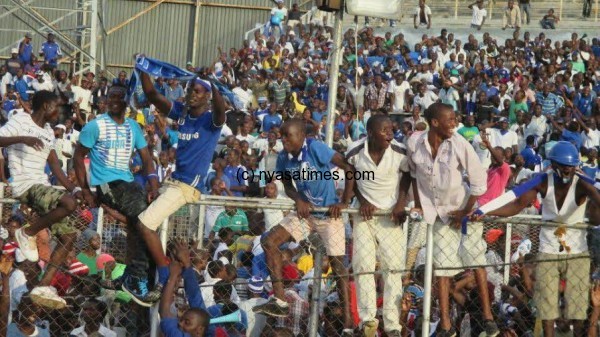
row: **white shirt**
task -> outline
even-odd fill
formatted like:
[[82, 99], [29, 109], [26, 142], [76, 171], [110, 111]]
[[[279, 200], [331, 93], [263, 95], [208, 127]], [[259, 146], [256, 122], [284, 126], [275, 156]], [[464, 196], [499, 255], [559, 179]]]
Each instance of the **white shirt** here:
[[482, 24], [484, 19], [487, 15], [487, 13], [486, 9], [480, 9], [477, 5], [473, 5], [472, 8], [473, 13], [472, 14], [472, 19], [471, 24], [478, 26]]
[[248, 134], [246, 136], [242, 136], [241, 134], [239, 135], [237, 135], [236, 138], [237, 139], [241, 142], [242, 141], [247, 141], [249, 144], [249, 149], [252, 149], [253, 147], [254, 142], [256, 141], [258, 137]]
[[513, 131], [507, 130], [507, 132], [503, 134], [501, 130], [499, 129], [495, 129], [491, 128], [493, 129], [488, 129], [490, 133], [494, 133], [496, 134], [497, 144], [492, 143], [493, 146], [500, 146], [504, 149], [506, 148], [510, 148], [513, 146], [517, 146], [518, 148], [518, 135]]
[[73, 86], [72, 85], [71, 90], [73, 92], [74, 96], [73, 98], [74, 102], [78, 102], [80, 98], [81, 100], [80, 105], [80, 109], [85, 111], [89, 113], [91, 112], [91, 98], [92, 94], [90, 90], [89, 89], [85, 89], [79, 86]]
[[[283, 211], [278, 209], [263, 209], [264, 216], [265, 226], [266, 231], [268, 231], [272, 228], [277, 225], [283, 220], [284, 216]], [[276, 199], [280, 200], [287, 199], [278, 195]]]
[[531, 122], [526, 126], [524, 133], [525, 138], [530, 135], [534, 135], [540, 137], [541, 137], [546, 133], [548, 126], [546, 117], [544, 115], [540, 115], [540, 117], [536, 117], [534, 114], [531, 118]]
[[215, 223], [218, 216], [225, 210], [224, 206], [214, 206], [210, 205], [206, 207], [204, 231], [204, 236], [205, 238], [209, 238], [209, 236]]
[[73, 146], [77, 144], [79, 137], [80, 132], [74, 129], [72, 129], [70, 133], [65, 133], [64, 135], [64, 139], [66, 139], [70, 140]]
[[396, 84], [396, 81], [391, 81], [388, 87], [388, 93], [394, 94], [395, 98], [393, 105], [393, 111], [397, 113], [404, 111], [405, 101], [405, 94], [407, 90], [410, 90], [410, 85], [407, 81], [403, 81], [400, 85]]
[[[576, 186], [579, 179], [577, 175], [574, 176], [560, 211], [557, 207], [555, 193], [554, 175], [551, 170], [548, 175], [546, 196], [542, 200], [542, 220], [559, 222], [568, 225], [583, 222], [585, 217], [585, 211], [587, 203], [587, 199], [580, 205], [578, 205], [575, 197]], [[576, 254], [588, 251], [587, 238], [586, 240], [587, 232], [585, 229], [579, 229], [567, 228], [564, 234], [559, 237], [554, 233], [558, 228], [550, 227], [543, 227], [540, 231], [540, 241], [539, 251], [543, 253], [564, 255], [569, 254]], [[570, 252], [566, 249], [560, 250], [561, 245], [560, 241], [564, 241], [565, 244], [570, 247]]]
[[[107, 337], [117, 337], [117, 333], [101, 324], [100, 325], [98, 332], [100, 336]], [[82, 326], [75, 329], [70, 333], [70, 336], [79, 337], [88, 337], [88, 335], [85, 331], [85, 325], [82, 325]]]
[[232, 91], [242, 103], [242, 107], [241, 111], [247, 111], [253, 99], [253, 94], [251, 89], [244, 90], [240, 87], [235, 87]]
[[600, 146], [600, 130], [597, 129], [595, 130], [590, 129], [588, 134], [585, 131], [581, 132], [582, 137], [583, 141], [583, 146], [586, 148], [591, 148]]
[[0, 129], [0, 137], [18, 137], [25, 136], [39, 138], [44, 144], [43, 150], [39, 151], [31, 147], [21, 143], [12, 145], [7, 147], [8, 153], [8, 160], [10, 173], [13, 178], [11, 185], [14, 196], [18, 197], [35, 184], [51, 185], [45, 172], [46, 163], [50, 152], [54, 150], [55, 146], [55, 139], [53, 130], [47, 123], [43, 129], [33, 122], [31, 115], [24, 113], [18, 113]]
[[274, 7], [273, 9], [272, 7], [271, 14], [272, 16], [276, 16], [280, 18], [282, 20], [288, 16], [288, 12], [287, 8], [284, 7], [280, 9], [278, 7]]
[[421, 111], [423, 111], [429, 107], [432, 104], [438, 101], [439, 97], [434, 93], [431, 91], [426, 91], [422, 98], [419, 94], [414, 97], [414, 103], [415, 105], [419, 105], [421, 107]]
[[[10, 275], [9, 280], [10, 300], [10, 304], [8, 316], [8, 322], [10, 323], [12, 320], [12, 311], [16, 310], [21, 301], [23, 295], [29, 291], [26, 284], [27, 280], [24, 273], [19, 269], [14, 269]], [[0, 290], [3, 288], [0, 284]]]
[[263, 330], [266, 324], [266, 316], [261, 314], [257, 315], [252, 311], [253, 307], [266, 303], [268, 299], [260, 298], [250, 298], [249, 300], [243, 301], [239, 304], [239, 308], [246, 312], [247, 316], [248, 324], [246, 332], [246, 336], [251, 337], [260, 337]]
[[263, 151], [267, 153], [261, 160], [258, 165], [260, 171], [264, 171], [275, 167], [278, 154], [280, 152], [283, 150], [283, 146], [280, 140], [276, 140], [276, 142], [273, 147], [273, 151], [269, 151], [269, 146], [268, 139], [264, 138], [260, 138], [255, 141], [252, 147], [258, 150], [259, 156]]
[[405, 154], [405, 148], [393, 139], [390, 145], [385, 151], [378, 166], [372, 159], [369, 153], [367, 137], [353, 143], [346, 154], [348, 162], [355, 167], [358, 172], [373, 172], [375, 179], [361, 179], [356, 181], [358, 189], [367, 201], [379, 209], [390, 209], [394, 207], [398, 199], [400, 178], [400, 173], [406, 173], [410, 172], [408, 160]]
[[[429, 23], [429, 16], [433, 15], [429, 6], [425, 5], [424, 7], [425, 21], [427, 23]], [[420, 23], [420, 18], [421, 10], [420, 6], [417, 6], [414, 13], [417, 17], [417, 21], [419, 25]]]
[[48, 81], [44, 80], [41, 84], [36, 77], [31, 83], [32, 88], [36, 91], [46, 90], [49, 91], [54, 91], [54, 86], [51, 81]]

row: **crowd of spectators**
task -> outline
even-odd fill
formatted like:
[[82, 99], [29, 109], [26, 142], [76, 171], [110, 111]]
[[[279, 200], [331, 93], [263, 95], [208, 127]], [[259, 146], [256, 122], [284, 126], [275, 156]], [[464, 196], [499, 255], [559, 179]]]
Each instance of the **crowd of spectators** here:
[[[333, 150], [342, 154], [367, 135], [367, 121], [378, 114], [391, 117], [394, 140], [404, 146], [430, 129], [423, 112], [437, 101], [451, 106], [456, 114], [455, 131], [472, 145], [488, 175], [488, 192], [479, 199], [480, 206], [549, 167], [546, 155], [559, 140], [573, 143], [581, 155], [581, 172], [600, 182], [598, 151], [600, 144], [600, 39], [589, 40], [574, 33], [568, 41], [554, 41], [543, 32], [536, 36], [516, 30], [511, 38], [501, 41], [485, 32], [480, 40], [470, 34], [467, 41], [456, 40], [453, 33], [443, 28], [440, 35], [424, 35], [420, 42], [410, 46], [402, 34], [377, 36], [371, 27], [344, 32], [339, 82], [334, 98], [328, 95], [333, 31], [325, 13], [315, 12], [309, 25], [302, 25], [297, 4], [288, 11], [281, 0], [271, 14], [278, 17], [238, 48], [218, 52], [214, 64], [197, 68], [189, 61], [187, 69], [216, 80], [230, 109], [209, 171], [203, 179], [204, 194], [277, 199], [287, 198], [281, 181], [268, 181], [259, 172], [275, 172], [278, 155], [283, 149], [280, 126], [292, 117], [304, 120], [308, 139], [324, 140], [328, 101], [335, 100]], [[282, 221], [287, 211], [267, 209], [258, 211], [225, 206], [207, 206], [204, 222], [204, 249], [196, 249], [199, 243], [178, 241], [170, 244], [171, 275], [159, 307], [164, 335], [177, 336], [303, 336], [308, 334], [309, 304], [315, 272], [323, 274], [319, 327], [321, 335], [339, 335], [342, 330], [340, 298], [335, 289], [327, 256], [321, 270], [314, 271], [311, 246], [305, 242], [291, 243], [282, 248], [284, 293], [291, 310], [287, 317], [274, 318], [252, 313], [252, 308], [266, 302], [270, 291], [269, 275], [260, 237]], [[76, 220], [84, 224], [79, 244], [40, 297], [49, 298], [58, 315], [33, 303], [35, 286], [46, 267], [56, 241], [47, 229], [37, 234], [40, 263], [32, 263], [21, 257], [13, 233], [32, 218], [26, 207], [15, 206], [2, 227], [0, 329], [5, 328], [8, 336], [59, 336], [117, 336], [114, 327], [122, 327], [132, 336], [136, 327], [108, 317], [117, 317], [119, 308], [133, 311], [136, 320], [148, 313], [134, 305], [128, 295], [111, 287], [123, 272], [125, 260], [100, 252], [102, 242], [95, 230], [96, 211], [80, 210]], [[26, 34], [0, 71], [1, 125], [19, 113], [31, 113], [34, 92], [49, 90], [61, 98], [58, 124], [53, 125], [56, 153], [68, 178], [75, 184], [72, 157], [82, 126], [112, 108], [106, 104], [110, 86], [129, 86], [128, 74], [123, 71], [110, 81], [104, 74], [88, 72], [80, 76], [57, 64], [62, 54], [51, 33], [35, 57], [30, 34]], [[510, 239], [501, 228], [486, 229], [489, 286], [495, 320], [501, 330], [514, 336], [532, 336], [536, 330], [535, 276], [535, 254], [536, 231], [516, 226]], [[127, 115], [141, 125], [161, 183], [176, 171], [175, 155], [179, 138], [178, 121], [165, 118], [139, 94]], [[424, 279], [424, 233], [416, 223], [408, 244], [407, 272], [403, 280], [405, 296], [401, 303], [403, 333], [419, 337]], [[454, 276], [452, 325], [463, 328], [461, 335], [477, 336], [484, 330], [474, 273], [466, 272]], [[155, 88], [172, 102], [185, 102], [185, 82], [156, 78]], [[520, 28], [522, 10], [529, 20], [529, 1], [520, 0], [518, 6], [509, 0], [502, 28]], [[597, 336], [596, 324], [600, 307], [600, 290], [594, 287], [590, 302], [589, 336]], [[422, 0], [414, 16], [414, 25], [431, 27], [431, 12]], [[480, 0], [470, 6], [473, 10], [473, 29], [485, 29], [485, 10]], [[144, 188], [149, 183], [141, 171], [141, 158], [135, 153], [130, 165], [136, 181]], [[357, 328], [362, 327], [356, 305], [356, 285], [350, 280], [352, 320]], [[573, 336], [570, 320], [556, 320], [556, 336]], [[352, 219], [344, 215], [348, 251], [361, 242], [352, 242]], [[12, 181], [6, 169], [12, 160], [2, 151], [0, 180]], [[504, 255], [513, 257], [509, 283], [502, 280]], [[209, 319], [233, 314], [240, 313], [236, 320], [208, 325]], [[558, 20], [551, 9], [540, 24], [551, 29]], [[561, 304], [571, 280], [561, 275]], [[530, 214], [540, 214], [538, 201], [524, 211]], [[431, 329], [436, 330], [438, 313], [434, 304]], [[342, 193], [345, 181], [336, 181], [337, 192]], [[505, 239], [512, 242], [511, 252], [505, 252]], [[378, 286], [377, 299], [385, 296]], [[178, 291], [182, 275], [184, 292]], [[351, 256], [347, 256], [346, 267], [351, 266]], [[579, 289], [587, 299], [588, 289]], [[247, 172], [255, 172], [249, 182]]]

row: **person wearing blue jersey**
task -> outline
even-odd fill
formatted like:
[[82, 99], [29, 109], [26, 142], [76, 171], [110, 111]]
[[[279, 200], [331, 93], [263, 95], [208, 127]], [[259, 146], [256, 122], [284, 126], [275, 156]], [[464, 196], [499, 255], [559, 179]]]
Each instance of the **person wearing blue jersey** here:
[[33, 47], [31, 43], [32, 37], [31, 33], [27, 32], [26, 34], [25, 32], [24, 38], [19, 44], [18, 51], [20, 60], [25, 64], [23, 65], [27, 65], [31, 66], [32, 65]]
[[157, 110], [178, 123], [179, 138], [176, 153], [176, 169], [169, 178], [165, 179], [161, 188], [157, 199], [149, 205], [147, 209], [138, 216], [136, 227], [143, 229], [141, 233], [149, 233], [144, 238], [158, 270], [158, 282], [150, 296], [145, 299], [152, 302], [159, 299], [161, 291], [169, 278], [168, 262], [156, 231], [163, 221], [186, 204], [198, 202], [205, 183], [205, 179], [226, 118], [226, 110], [224, 101], [217, 88], [207, 81], [198, 77], [191, 81], [186, 88], [185, 104], [177, 101], [171, 101], [158, 92], [149, 75], [141, 72], [141, 81], [143, 90], [149, 102], [156, 106]]
[[[148, 289], [148, 274], [149, 264], [146, 243], [160, 242], [157, 234], [137, 224], [137, 216], [145, 210], [150, 202], [157, 196], [158, 182], [153, 163], [145, 138], [140, 127], [136, 121], [125, 117], [127, 88], [113, 85], [108, 92], [107, 101], [108, 112], [87, 123], [80, 133], [79, 140], [73, 157], [76, 176], [82, 190], [84, 200], [91, 208], [103, 204], [115, 210], [123, 215], [128, 225], [128, 257], [129, 263], [122, 279], [122, 289], [131, 294], [138, 305], [151, 306], [146, 299], [150, 293]], [[149, 181], [150, 189], [147, 195], [142, 186], [134, 182], [134, 177], [129, 165], [131, 156], [136, 149], [139, 153], [142, 161], [142, 170]], [[88, 175], [84, 161], [87, 155], [90, 159], [90, 179], [88, 184]], [[96, 187], [96, 195], [91, 193], [91, 186]], [[161, 293], [153, 295], [158, 299]]]
[[44, 63], [54, 68], [57, 66], [59, 57], [63, 55], [59, 44], [55, 42], [55, 37], [53, 33], [49, 33], [47, 37], [47, 41], [43, 43], [39, 51], [40, 55], [44, 57]]
[[[279, 153], [276, 165], [276, 175], [281, 175], [286, 194], [295, 201], [296, 211], [292, 212], [261, 239], [270, 273], [273, 286], [274, 296], [266, 303], [253, 308], [253, 312], [278, 317], [286, 317], [290, 310], [284, 296], [284, 287], [282, 281], [282, 255], [278, 247], [287, 242], [299, 242], [307, 238], [311, 231], [316, 231], [324, 240], [333, 272], [337, 278], [336, 285], [344, 310], [344, 335], [352, 335], [353, 324], [350, 313], [348, 282], [345, 269], [343, 263], [345, 252], [345, 236], [344, 225], [340, 215], [340, 210], [348, 206], [353, 188], [345, 189], [341, 203], [335, 189], [335, 177], [330, 171], [333, 165], [345, 171], [352, 170], [342, 154], [336, 152], [320, 141], [306, 137], [306, 123], [300, 119], [290, 119], [284, 123], [281, 129], [282, 141], [284, 150]], [[329, 213], [311, 213], [312, 207], [329, 207]], [[351, 185], [346, 178], [346, 186]]]

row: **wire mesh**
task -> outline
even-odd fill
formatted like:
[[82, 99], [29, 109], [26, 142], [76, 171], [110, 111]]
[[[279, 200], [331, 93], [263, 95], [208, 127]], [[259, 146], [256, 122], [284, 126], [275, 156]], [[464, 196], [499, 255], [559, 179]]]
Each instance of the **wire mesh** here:
[[[229, 303], [228, 310], [239, 308], [245, 313], [240, 321], [218, 324], [216, 328], [249, 336], [284, 334], [302, 337], [308, 333], [311, 313], [315, 313], [317, 328], [321, 335], [341, 336], [345, 328], [353, 328], [356, 335], [391, 335], [395, 329], [407, 329], [412, 336], [420, 336], [423, 319], [424, 293], [433, 291], [431, 322], [432, 332], [443, 328], [439, 281], [430, 289], [424, 288], [427, 223], [412, 220], [402, 225], [392, 223], [387, 215], [379, 215], [367, 222], [359, 215], [346, 215], [336, 223], [315, 218], [299, 221], [289, 210], [237, 208], [224, 203], [222, 209], [204, 212], [204, 218], [200, 219], [200, 205], [186, 205], [169, 218], [168, 239], [185, 238], [191, 243], [198, 235], [200, 226], [206, 231], [202, 249], [191, 246], [192, 265], [206, 306]], [[540, 300], [547, 309], [555, 305], [559, 313], [554, 328], [560, 331], [581, 329], [578, 321], [568, 322], [569, 317], [580, 318], [583, 312], [583, 330], [596, 327], [587, 317], [592, 308], [590, 300], [590, 275], [595, 269], [588, 254], [560, 252], [551, 256], [540, 252], [545, 250], [539, 239], [541, 226], [487, 222], [483, 224], [469, 224], [468, 231], [469, 238], [437, 232], [432, 243], [434, 252], [434, 276], [446, 275], [450, 276], [448, 320], [461, 336], [477, 336], [486, 329], [486, 311], [483, 305], [473, 269], [482, 268], [486, 271], [491, 318], [503, 333], [521, 336], [541, 335]], [[150, 330], [150, 311], [120, 297], [119, 292], [102, 289], [101, 278], [75, 274], [71, 276], [72, 284], [63, 295], [69, 306], [60, 310], [41, 310], [38, 315], [40, 325], [48, 328], [52, 335], [63, 335], [82, 325], [81, 309], [87, 298], [99, 297], [107, 303], [108, 313], [103, 323], [122, 336], [146, 336]], [[270, 274], [261, 238], [272, 221], [286, 229], [298, 242], [278, 245], [274, 251], [282, 260], [282, 271], [279, 279]], [[104, 212], [101, 234], [102, 241], [100, 252], [112, 255], [118, 263], [125, 263], [127, 229]], [[265, 302], [279, 280], [283, 281], [284, 299], [291, 305], [288, 317], [274, 318], [252, 312], [252, 308]], [[332, 267], [333, 260], [325, 257], [321, 270], [316, 272], [313, 259], [317, 243], [308, 239], [310, 233], [318, 229], [328, 229], [321, 232], [327, 255], [342, 254], [338, 278]], [[14, 204], [3, 203], [2, 217], [5, 227], [11, 214], [22, 212], [30, 222], [37, 216], [34, 212]], [[96, 228], [97, 210], [92, 210], [92, 218], [82, 216], [80, 210], [68, 219], [82, 228]], [[176, 293], [173, 310], [181, 316], [190, 306], [181, 282]], [[220, 279], [232, 287], [231, 301], [225, 300], [213, 290]], [[39, 267], [25, 263], [16, 265], [26, 280], [40, 271]], [[556, 299], [541, 296], [550, 293], [540, 285], [556, 287]], [[315, 303], [310, 299], [320, 278], [320, 293]], [[45, 240], [53, 250], [59, 242], [50, 234]], [[77, 253], [86, 248], [81, 234], [75, 246]], [[452, 265], [462, 254], [468, 255], [464, 265]], [[340, 293], [340, 288], [348, 292], [348, 307]], [[348, 279], [348, 287], [338, 287], [344, 276]], [[69, 266], [64, 266], [64, 274], [69, 275]], [[331, 250], [334, 243], [342, 250]], [[175, 260], [171, 247], [168, 255]], [[10, 197], [10, 191], [5, 191], [5, 197]], [[265, 282], [255, 281], [260, 276]], [[219, 264], [215, 269], [209, 264]]]
[[[98, 233], [101, 241], [99, 249], [100, 254], [110, 254], [116, 263], [111, 276], [106, 271], [98, 270], [95, 257], [86, 259], [82, 255], [89, 245], [81, 231], [88, 229], [96, 232], [99, 209], [79, 208], [68, 218], [68, 223], [79, 229], [73, 251], [69, 255], [64, 263], [58, 266], [58, 271], [49, 283], [44, 281], [43, 275], [50, 265], [51, 253], [63, 244], [59, 237], [45, 229], [36, 235], [40, 260], [38, 264], [27, 261], [15, 262], [11, 276], [11, 311], [15, 312], [20, 302], [29, 303], [35, 310], [38, 320], [36, 324], [41, 329], [47, 329], [51, 336], [65, 336], [84, 324], [86, 315], [82, 313], [84, 303], [90, 299], [99, 298], [105, 303], [107, 312], [103, 324], [121, 336], [149, 336], [149, 317], [147, 309], [134, 304], [129, 295], [118, 289], [103, 289], [105, 281], [117, 278], [119, 270], [122, 273], [126, 260], [127, 245], [126, 240], [127, 235], [125, 225], [117, 222], [106, 213], [103, 217], [102, 233]], [[32, 304], [31, 301], [23, 301], [22, 298], [28, 298], [34, 286], [52, 285], [57, 289], [58, 295], [66, 301], [66, 307], [62, 309], [53, 309]], [[34, 222], [39, 216], [35, 211], [20, 203], [2, 203], [2, 225], [6, 228], [9, 224], [9, 219], [14, 216], [21, 217], [24, 224]], [[4, 241], [4, 252], [8, 246], [17, 246], [11, 230], [11, 237]], [[10, 187], [4, 187], [4, 198], [12, 198]], [[87, 262], [85, 266], [76, 263], [79, 261]], [[13, 278], [22, 283], [12, 283]], [[98, 256], [98, 252], [92, 250], [93, 255]]]

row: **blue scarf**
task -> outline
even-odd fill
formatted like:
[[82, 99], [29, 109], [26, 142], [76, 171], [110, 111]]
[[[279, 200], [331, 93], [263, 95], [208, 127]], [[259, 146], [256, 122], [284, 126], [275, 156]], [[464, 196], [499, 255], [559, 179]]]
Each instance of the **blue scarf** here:
[[171, 64], [158, 60], [146, 57], [142, 55], [135, 56], [136, 57], [134, 70], [129, 81], [128, 96], [129, 104], [133, 107], [135, 107], [135, 103], [134, 98], [137, 97], [137, 101], [142, 104], [146, 102], [146, 99], [142, 89], [139, 72], [143, 72], [155, 77], [162, 77], [166, 79], [174, 79], [188, 81], [196, 77], [194, 73], [179, 68]]

